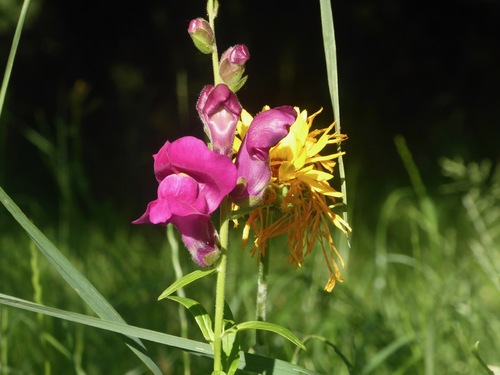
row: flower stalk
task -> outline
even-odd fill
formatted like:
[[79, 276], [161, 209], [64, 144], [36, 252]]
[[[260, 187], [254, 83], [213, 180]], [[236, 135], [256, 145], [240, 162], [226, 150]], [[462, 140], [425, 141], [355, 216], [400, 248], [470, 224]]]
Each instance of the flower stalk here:
[[229, 229], [230, 203], [227, 197], [222, 202], [220, 208], [220, 228], [219, 232], [220, 238], [220, 248], [221, 252], [217, 269], [216, 294], [214, 324], [214, 341], [213, 345], [214, 355], [214, 372], [223, 371], [222, 355], [223, 318], [225, 295], [225, 286], [227, 262], [227, 252], [229, 240]]
[[214, 77], [214, 86], [222, 82], [220, 77], [219, 70], [219, 63], [218, 52], [215, 33], [215, 19], [217, 16], [219, 4], [218, 5], [218, 0], [207, 0], [207, 12], [210, 26], [213, 32], [214, 38], [214, 44], [212, 54], [212, 62]]

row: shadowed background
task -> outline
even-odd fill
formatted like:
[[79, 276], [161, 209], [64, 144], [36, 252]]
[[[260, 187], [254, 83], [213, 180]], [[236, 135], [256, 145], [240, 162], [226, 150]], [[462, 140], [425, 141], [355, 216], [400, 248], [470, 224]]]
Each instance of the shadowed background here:
[[[500, 3], [494, 0], [448, 1], [430, 3], [389, 1], [341, 1], [333, 3], [338, 59], [342, 129], [350, 137], [344, 145], [350, 217], [354, 229], [344, 283], [337, 285], [332, 295], [321, 290], [326, 280], [323, 254], [317, 248], [296, 273], [287, 263], [288, 254], [283, 238], [273, 241], [269, 319], [294, 330], [302, 337], [314, 333], [333, 341], [353, 364], [352, 373], [367, 373], [382, 367], [382, 373], [479, 373], [480, 364], [470, 355], [470, 347], [479, 339], [489, 362], [498, 364], [498, 252], [495, 248], [500, 232], [499, 180], [487, 167], [483, 177], [471, 182], [481, 168], [473, 164], [470, 175], [457, 177], [459, 193], [443, 194], [439, 158], [462, 157], [466, 162], [499, 161], [499, 35]], [[179, 317], [176, 304], [155, 300], [162, 290], [173, 281], [171, 250], [164, 240], [164, 229], [157, 226], [133, 226], [129, 223], [141, 215], [156, 191], [152, 156], [166, 141], [187, 135], [205, 136], [194, 106], [202, 87], [212, 81], [211, 59], [196, 50], [186, 31], [191, 19], [205, 14], [205, 1], [144, 1], [139, 4], [100, 2], [31, 0], [0, 124], [0, 185], [131, 324], [179, 335]], [[245, 43], [250, 51], [247, 84], [238, 93], [241, 104], [253, 114], [266, 105], [295, 105], [312, 112], [324, 107], [314, 126], [326, 127], [332, 120], [321, 34], [319, 3], [310, 0], [293, 7], [290, 1], [222, 1], [216, 28], [220, 52], [237, 43]], [[88, 374], [123, 374], [138, 366], [119, 336], [12, 309], [2, 309], [10, 316], [0, 324], [0, 343], [9, 349], [9, 364], [20, 373], [41, 373], [44, 364], [51, 363], [55, 373], [72, 373], [80, 364]], [[42, 303], [71, 311], [87, 311], [78, 297], [37, 253], [34, 245], [6, 212], [0, 208], [0, 292], [35, 301], [37, 288], [43, 291]], [[239, 321], [253, 319], [256, 263], [245, 250], [231, 252], [227, 289], [228, 302]], [[323, 372], [345, 374], [348, 368], [330, 348], [313, 341], [299, 363]], [[5, 66], [20, 7], [19, 0], [0, 1], [0, 69]], [[393, 142], [396, 135], [404, 136], [428, 192], [412, 191], [409, 175]], [[148, 342], [152, 356], [166, 374], [180, 373], [182, 363], [180, 351]], [[212, 312], [213, 280], [208, 278], [186, 290]], [[275, 357], [290, 360], [294, 348], [274, 339], [269, 341]], [[186, 251], [180, 253], [185, 273], [196, 268]], [[62, 345], [54, 349], [40, 334], [50, 334]], [[189, 338], [203, 340], [191, 320]], [[231, 231], [235, 245], [240, 231]], [[345, 250], [345, 240], [340, 238], [339, 249]], [[34, 342], [27, 354], [25, 342]], [[84, 360], [77, 362], [79, 350]]]
[[[36, 1], [32, 3], [15, 64], [2, 122], [2, 184], [10, 191], [35, 195], [41, 200], [53, 198], [54, 183], [35, 160], [40, 152], [23, 136], [27, 126], [38, 129], [45, 122], [47, 134], [55, 134], [56, 121], [75, 122], [71, 99], [77, 83], [83, 92], [76, 111], [84, 111], [78, 121], [78, 147], [90, 194], [98, 200], [105, 201], [132, 218], [141, 212], [144, 204], [155, 195], [151, 156], [164, 142], [187, 134], [203, 136], [195, 108], [198, 93], [212, 78], [210, 58], [195, 50], [186, 31], [190, 19], [205, 14], [203, 2], [176, 2], [146, 1], [138, 5], [56, 1]], [[393, 144], [394, 134], [404, 135], [426, 181], [435, 182], [438, 177], [437, 157], [461, 156], [467, 160], [498, 159], [499, 75], [498, 71], [499, 51], [497, 44], [499, 4], [493, 1], [458, 1], [430, 9], [417, 2], [386, 2], [359, 1], [333, 4], [338, 56], [342, 129], [350, 138], [343, 148], [348, 152], [345, 159], [348, 175], [355, 171], [360, 185], [369, 186], [367, 200], [372, 202], [382, 192], [407, 178]], [[297, 105], [312, 112], [321, 107], [325, 109], [316, 126], [328, 125], [332, 118], [327, 86], [318, 3], [313, 1], [296, 8], [285, 1], [222, 1], [216, 29], [220, 51], [237, 43], [246, 43], [252, 56], [247, 65], [248, 83], [239, 93], [241, 104], [253, 114], [264, 105]], [[11, 22], [6, 18], [1, 31], [1, 61], [5, 63], [17, 15], [12, 9]]]

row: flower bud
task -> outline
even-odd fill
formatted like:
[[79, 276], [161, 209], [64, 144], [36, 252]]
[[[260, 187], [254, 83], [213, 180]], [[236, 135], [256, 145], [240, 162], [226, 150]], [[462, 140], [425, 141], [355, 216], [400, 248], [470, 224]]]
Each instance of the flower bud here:
[[201, 52], [205, 54], [209, 54], [213, 52], [215, 40], [214, 34], [212, 29], [209, 23], [205, 19], [201, 18], [196, 18], [191, 21], [188, 28], [188, 32], [192, 39], [195, 45]]
[[210, 140], [214, 152], [228, 156], [232, 156], [236, 125], [240, 116], [242, 108], [235, 94], [224, 84], [218, 84], [217, 86], [207, 85], [202, 91], [199, 99], [197, 103], [197, 109], [200, 117], [204, 125], [204, 130]]
[[249, 52], [246, 46], [242, 44], [228, 48], [221, 56], [219, 67], [219, 73], [223, 82], [229, 86], [233, 92], [237, 92], [244, 84], [247, 80], [247, 76], [242, 77], [245, 70], [245, 64], [250, 57]]

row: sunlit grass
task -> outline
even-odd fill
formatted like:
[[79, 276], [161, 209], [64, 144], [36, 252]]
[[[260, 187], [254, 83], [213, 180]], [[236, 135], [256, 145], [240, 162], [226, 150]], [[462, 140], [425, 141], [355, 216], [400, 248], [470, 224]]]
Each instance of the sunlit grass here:
[[[481, 367], [469, 352], [475, 342], [480, 340], [480, 353], [491, 363], [498, 363], [500, 293], [497, 287], [499, 254], [498, 247], [482, 251], [484, 237], [491, 237], [498, 244], [498, 222], [490, 218], [483, 202], [499, 202], [496, 191], [483, 180], [482, 195], [475, 197], [478, 214], [473, 220], [485, 219], [484, 233], [478, 233], [470, 217], [470, 208], [462, 204], [474, 186], [460, 193], [417, 196], [411, 187], [398, 188], [385, 198], [377, 222], [363, 223], [363, 216], [358, 214], [344, 283], [337, 286], [331, 295], [322, 291], [323, 258], [320, 252], [312, 252], [313, 261], [294, 271], [287, 261], [286, 239], [278, 239], [272, 244], [269, 299], [269, 320], [286, 326], [303, 338], [309, 335], [320, 336], [336, 347], [352, 365], [352, 373], [430, 374], [445, 373], [467, 374], [481, 372]], [[155, 301], [158, 296], [175, 278], [168, 247], [161, 231], [146, 227], [132, 227], [117, 217], [112, 234], [104, 228], [109, 224], [96, 219], [79, 228], [69, 257], [99, 289], [129, 323], [173, 334], [179, 334], [178, 306], [171, 301]], [[48, 357], [54, 373], [74, 371], [76, 361], [56, 348], [55, 340], [70, 353], [74, 353], [81, 341], [81, 366], [87, 374], [122, 373], [139, 366], [138, 360], [130, 355], [117, 336], [44, 317], [42, 322], [34, 315], [7, 308], [9, 323], [3, 337], [8, 348], [9, 365], [12, 370], [39, 373]], [[0, 281], [2, 292], [33, 300], [32, 272], [30, 268], [30, 241], [3, 216], [2, 228], [11, 228], [0, 235], [1, 263]], [[230, 258], [227, 296], [237, 320], [248, 320], [254, 317], [257, 262], [246, 250], [233, 248]], [[86, 311], [83, 305], [41, 257], [38, 262], [43, 303], [76, 312]], [[308, 351], [297, 354], [298, 363], [323, 374], [349, 374], [348, 368], [332, 346], [319, 339], [312, 339], [307, 343]], [[155, 360], [166, 374], [181, 372], [181, 352], [148, 343]], [[208, 277], [187, 288], [187, 294], [210, 309], [215, 279]], [[272, 355], [285, 359], [293, 358], [294, 348], [285, 339], [269, 334]], [[187, 252], [181, 252], [181, 262], [185, 272], [196, 269]], [[54, 341], [42, 345], [39, 337], [40, 331], [52, 335]], [[202, 340], [193, 323], [188, 331], [191, 338]], [[207, 365], [207, 361], [194, 358], [193, 370]], [[112, 359], [122, 355], [126, 359], [111, 366]], [[242, 340], [251, 346], [252, 336], [249, 332]], [[28, 351], [25, 345], [26, 341], [33, 342]], [[235, 229], [232, 233], [235, 238], [241, 234]]]
[[[268, 319], [288, 328], [307, 341], [307, 352], [298, 351], [279, 335], [267, 334], [271, 355], [286, 360], [294, 359], [298, 364], [323, 374], [439, 374], [443, 373], [474, 374], [485, 371], [470, 350], [478, 340], [479, 350], [486, 363], [499, 364], [500, 263], [500, 191], [499, 177], [488, 169], [487, 163], [466, 165], [460, 162], [443, 161], [444, 173], [452, 179], [446, 193], [433, 192], [419, 174], [403, 141], [400, 137], [395, 144], [409, 173], [408, 185], [395, 189], [382, 200], [381, 210], [374, 213], [375, 207], [360, 207], [352, 197], [349, 210], [354, 212], [352, 246], [345, 258], [350, 260], [344, 273], [345, 282], [336, 286], [332, 295], [321, 290], [327, 271], [321, 251], [313, 251], [309, 260], [298, 270], [287, 264], [289, 254], [284, 237], [273, 240], [270, 256]], [[71, 262], [130, 324], [175, 335], [181, 334], [178, 305], [171, 301], [156, 301], [159, 294], [176, 279], [168, 244], [160, 228], [132, 227], [129, 220], [111, 214], [89, 217], [76, 210], [67, 195], [61, 199], [60, 217], [57, 222], [41, 209], [35, 215], [46, 235], [58, 245]], [[140, 361], [132, 355], [118, 335], [7, 307], [0, 306], [0, 374], [138, 374], [147, 373]], [[0, 292], [73, 312], [93, 314], [46, 260], [36, 252], [34, 244], [2, 208], [0, 218]], [[228, 259], [227, 299], [237, 321], [254, 320], [257, 273], [257, 260], [251, 258], [248, 250], [233, 246]], [[180, 350], [157, 344], [146, 343], [152, 358], [164, 374], [182, 373], [182, 354]], [[186, 287], [186, 293], [212, 312], [215, 277], [208, 277]], [[61, 168], [69, 155], [63, 154], [50, 172], [63, 174], [58, 181], [61, 195], [75, 187], [60, 183], [74, 180], [68, 169]], [[211, 365], [206, 359], [192, 357], [193, 373], [209, 373]], [[9, 60], [0, 95], [0, 114], [14, 57]], [[179, 262], [186, 273], [197, 268], [183, 250]], [[203, 337], [189, 316], [188, 338], [203, 341]], [[243, 350], [251, 349], [254, 333], [243, 333]], [[26, 136], [40, 150], [41, 135], [33, 131]], [[373, 193], [367, 186], [355, 190], [355, 197]], [[23, 205], [36, 208], [39, 203], [23, 196]], [[231, 231], [233, 245], [239, 243], [240, 229]], [[17, 47], [22, 22], [14, 39]], [[365, 211], [377, 219], [367, 221]], [[53, 144], [55, 153], [62, 144]]]

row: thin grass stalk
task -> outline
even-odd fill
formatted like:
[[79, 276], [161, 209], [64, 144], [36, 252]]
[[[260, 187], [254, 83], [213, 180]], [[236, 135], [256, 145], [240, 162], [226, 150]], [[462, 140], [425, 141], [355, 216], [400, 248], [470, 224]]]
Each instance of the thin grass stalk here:
[[[0, 120], [2, 114], [7, 90], [14, 63], [15, 58], [21, 35], [30, 0], [24, 0], [14, 35], [13, 40], [9, 54], [0, 91]], [[0, 127], [0, 150], [5, 150], [6, 138], [7, 130]], [[5, 169], [4, 168], [3, 163], [0, 163], [0, 182], [3, 181]], [[0, 155], [0, 157], [6, 160], [6, 155]]]
[[[174, 233], [174, 229], [172, 224], [168, 224], [166, 229], [167, 233], [167, 240], [169, 244], [172, 262], [176, 279], [180, 279], [183, 275], [183, 271], [180, 263], [179, 256], [179, 245]], [[184, 306], [179, 304], [178, 309], [179, 313], [180, 323], [181, 337], [188, 338], [188, 327], [187, 318]], [[182, 355], [183, 359], [184, 375], [191, 375], [191, 369], [190, 358], [189, 353], [183, 351]], [[184, 289], [182, 288], [177, 290], [177, 294], [184, 299], [186, 297]]]
[[[270, 248], [267, 252], [259, 257], [258, 268], [257, 293], [256, 298], [256, 321], [267, 321], [267, 309], [266, 307], [268, 295], [268, 282], [269, 264]], [[268, 354], [267, 335], [266, 330], [256, 330], [256, 344], [255, 348], [257, 353], [262, 354]]]
[[5, 375], [9, 374], [8, 363], [8, 351], [9, 349], [7, 336], [7, 332], [9, 325], [9, 318], [8, 314], [9, 312], [7, 308], [0, 306], [0, 364], [1, 362], [0, 371], [0, 375]]
[[[30, 252], [31, 280], [32, 285], [33, 289], [33, 296], [34, 302], [38, 304], [43, 305], [42, 293], [43, 289], [40, 280], [40, 267], [38, 253], [35, 243], [31, 240], [30, 247]], [[43, 335], [39, 335], [40, 345], [44, 354], [48, 351], [46, 342], [44, 339], [45, 330], [44, 325], [44, 315], [38, 312], [37, 316], [37, 320], [39, 325], [43, 331]], [[51, 365], [49, 361], [45, 357], [44, 362], [44, 371], [45, 375], [50, 375], [51, 371]]]
[[2, 113], [3, 107], [10, 78], [14, 63], [15, 58], [21, 35], [30, 0], [24, 0], [21, 10], [19, 18], [14, 35], [12, 44], [10, 52], [8, 58], [5, 71], [4, 76], [0, 90], [0, 119]]
[[[328, 84], [332, 105], [335, 122], [335, 132], [341, 134], [340, 110], [339, 99], [338, 74], [336, 51], [336, 45], [332, 9], [330, 0], [320, 0], [321, 21], [326, 63]], [[347, 202], [347, 187], [346, 182], [345, 169], [341, 152], [341, 144], [338, 142], [337, 151], [340, 154], [338, 158], [339, 174], [341, 186], [343, 209], [343, 219], [348, 223]]]

